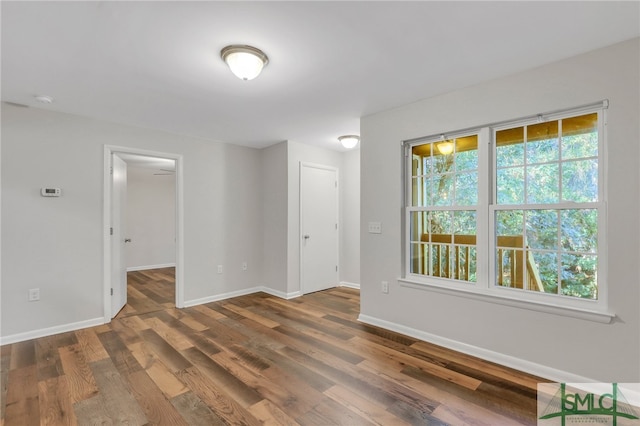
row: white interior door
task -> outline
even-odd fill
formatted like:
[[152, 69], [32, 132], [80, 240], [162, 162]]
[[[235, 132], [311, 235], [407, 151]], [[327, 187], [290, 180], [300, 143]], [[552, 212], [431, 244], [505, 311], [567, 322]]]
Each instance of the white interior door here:
[[127, 302], [127, 280], [125, 250], [126, 214], [127, 168], [126, 163], [116, 154], [112, 154], [112, 175], [111, 206], [112, 210], [111, 215], [112, 220], [111, 261], [112, 319], [122, 309]]
[[302, 163], [300, 170], [300, 185], [301, 263], [301, 292], [305, 294], [338, 286], [338, 172], [336, 168]]

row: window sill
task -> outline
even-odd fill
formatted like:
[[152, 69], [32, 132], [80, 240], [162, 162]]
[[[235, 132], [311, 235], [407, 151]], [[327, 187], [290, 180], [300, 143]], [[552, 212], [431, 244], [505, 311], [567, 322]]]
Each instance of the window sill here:
[[503, 305], [512, 307], [576, 318], [606, 324], [611, 323], [612, 319], [616, 316], [615, 313], [603, 312], [563, 305], [563, 306], [536, 301], [518, 299], [499, 294], [490, 294], [472, 289], [466, 289], [446, 287], [435, 284], [415, 281], [409, 278], [398, 278], [398, 281], [402, 287], [426, 291], [430, 291], [453, 296], [468, 298], [485, 302]]

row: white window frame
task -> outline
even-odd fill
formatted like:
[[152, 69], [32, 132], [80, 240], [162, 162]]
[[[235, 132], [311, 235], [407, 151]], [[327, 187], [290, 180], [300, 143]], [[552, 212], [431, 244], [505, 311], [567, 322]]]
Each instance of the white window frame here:
[[[598, 103], [563, 111], [540, 114], [532, 116], [444, 134], [447, 139], [474, 134], [478, 134], [478, 188], [476, 249], [476, 282], [471, 282], [411, 273], [411, 212], [435, 209], [431, 207], [412, 206], [411, 197], [412, 186], [411, 147], [441, 140], [442, 134], [422, 138], [403, 141], [404, 159], [404, 193], [403, 208], [404, 212], [403, 273], [399, 280], [400, 286], [460, 296], [526, 309], [579, 318], [608, 324], [615, 315], [608, 310], [607, 272], [606, 191], [606, 110], [609, 104], [606, 100]], [[546, 208], [554, 210], [585, 208], [595, 208], [598, 212], [598, 300], [537, 292], [500, 286], [496, 284], [495, 237], [495, 211], [508, 209], [525, 210], [535, 208]], [[520, 204], [507, 206], [494, 204], [496, 197], [496, 163], [494, 143], [496, 131], [538, 123], [542, 120], [551, 121], [589, 113], [598, 113], [598, 201], [594, 203], [565, 203], [532, 205]], [[471, 210], [467, 207], [444, 206], [441, 210]]]
[[[481, 227], [479, 223], [486, 223], [489, 173], [487, 158], [488, 152], [487, 139], [489, 135], [488, 129], [475, 128], [459, 132], [445, 134], [447, 139], [456, 139], [473, 135], [478, 135], [478, 197], [477, 204], [473, 206], [458, 206], [454, 205], [444, 206], [411, 206], [412, 179], [411, 168], [412, 161], [410, 149], [414, 146], [431, 143], [436, 143], [442, 140], [443, 135], [414, 140], [405, 144], [406, 172], [405, 201], [405, 251], [405, 277], [417, 283], [465, 291], [478, 286], [478, 282], [486, 282], [487, 277], [486, 258], [487, 253], [481, 250], [476, 249], [476, 282], [466, 281], [411, 273], [411, 258], [410, 254], [411, 230], [410, 224], [411, 220], [411, 213], [425, 211], [462, 211], [475, 210], [477, 223], [476, 230], [476, 248], [486, 246], [487, 242], [487, 227]], [[482, 192], [487, 189], [486, 193]]]

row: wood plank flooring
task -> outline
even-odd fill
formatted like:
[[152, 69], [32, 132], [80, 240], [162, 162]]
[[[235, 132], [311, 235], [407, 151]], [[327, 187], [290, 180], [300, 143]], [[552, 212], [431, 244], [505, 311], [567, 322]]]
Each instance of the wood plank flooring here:
[[129, 303], [110, 324], [18, 343], [1, 346], [0, 415], [1, 425], [91, 425], [96, 424], [161, 425], [504, 425], [535, 424], [537, 382], [544, 380], [399, 334], [358, 322], [359, 291], [346, 288], [335, 288], [287, 301], [261, 293], [179, 310], [174, 308], [173, 269], [129, 273]]

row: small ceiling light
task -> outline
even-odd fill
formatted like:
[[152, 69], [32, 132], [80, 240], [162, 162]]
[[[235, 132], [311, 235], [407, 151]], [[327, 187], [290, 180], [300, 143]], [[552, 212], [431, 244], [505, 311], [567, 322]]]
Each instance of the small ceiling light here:
[[346, 135], [338, 137], [338, 139], [345, 148], [350, 149], [355, 147], [358, 143], [360, 139], [361, 138], [357, 135]]
[[265, 53], [254, 47], [246, 45], [231, 45], [221, 49], [221, 57], [227, 64], [232, 72], [239, 78], [243, 80], [251, 80], [257, 77], [261, 72], [264, 66], [268, 64], [269, 60]]
[[53, 98], [49, 96], [39, 95], [34, 98], [39, 102], [45, 104], [49, 104], [53, 103]]

